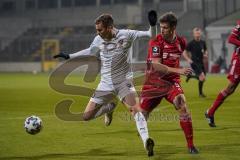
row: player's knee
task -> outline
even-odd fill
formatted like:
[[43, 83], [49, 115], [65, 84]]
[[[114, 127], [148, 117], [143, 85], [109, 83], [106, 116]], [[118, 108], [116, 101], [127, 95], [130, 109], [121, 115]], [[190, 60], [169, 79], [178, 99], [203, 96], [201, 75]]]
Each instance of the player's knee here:
[[144, 110], [142, 111], [141, 111], [146, 120], [149, 118], [149, 112], [148, 112]]
[[201, 77], [200, 75], [199, 80], [199, 81], [204, 82], [205, 81], [205, 77]]
[[174, 102], [174, 104], [177, 110], [181, 110], [181, 109], [185, 108], [186, 104], [184, 95], [180, 94], [181, 95], [176, 96], [173, 102]]
[[226, 89], [225, 90], [225, 94], [226, 92], [227, 96], [231, 95], [233, 92], [234, 94], [234, 92], [236, 88], [235, 86], [231, 86]]
[[83, 121], [89, 121], [93, 118], [91, 116], [86, 113], [83, 113], [82, 118]]
[[205, 77], [201, 79], [198, 79], [202, 82], [206, 81], [205, 80]]
[[235, 89], [236, 88], [230, 88], [226, 90], [227, 96], [228, 96], [234, 93]]
[[187, 105], [184, 105], [180, 107], [179, 110], [178, 110], [180, 115], [185, 114], [189, 114], [188, 111], [187, 107], [185, 106]]

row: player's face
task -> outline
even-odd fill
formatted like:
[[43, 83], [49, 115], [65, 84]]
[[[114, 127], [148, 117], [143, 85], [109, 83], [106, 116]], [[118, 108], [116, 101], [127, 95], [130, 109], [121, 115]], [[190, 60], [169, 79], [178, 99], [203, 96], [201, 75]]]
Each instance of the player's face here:
[[193, 34], [193, 35], [196, 40], [200, 40], [201, 36], [201, 30], [196, 30], [198, 31], [194, 31]]
[[160, 23], [160, 29], [162, 36], [166, 39], [171, 39], [169, 38], [173, 37], [175, 31], [175, 27], [169, 27], [171, 26], [167, 23]]
[[103, 38], [104, 39], [110, 39], [112, 35], [112, 29], [111, 28], [113, 27], [104, 27], [102, 23], [98, 23], [97, 25], [96, 23], [96, 30], [97, 34]]

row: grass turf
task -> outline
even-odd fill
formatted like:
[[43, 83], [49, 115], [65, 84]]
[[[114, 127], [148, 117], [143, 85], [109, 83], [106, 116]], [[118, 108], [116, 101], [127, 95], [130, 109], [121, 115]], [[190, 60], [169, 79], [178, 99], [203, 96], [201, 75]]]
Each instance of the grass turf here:
[[[71, 108], [71, 112], [78, 113], [83, 111], [88, 101], [89, 97], [82, 97], [78, 95], [70, 95], [59, 93], [50, 88], [48, 82], [49, 75], [44, 74], [0, 73], [0, 160], [70, 160], [81, 159], [88, 160], [133, 159], [149, 159], [143, 149], [143, 145], [140, 139], [137, 135], [135, 124], [126, 109], [119, 103], [114, 115], [113, 123], [108, 128], [104, 126], [102, 117], [89, 122], [69, 121], [64, 121], [58, 118], [55, 114], [55, 105], [63, 99], [71, 99], [75, 101]], [[216, 159], [220, 160], [239, 159], [240, 141], [239, 143], [240, 134], [239, 89], [237, 89], [233, 95], [228, 98], [216, 114], [216, 120], [217, 128], [210, 128], [207, 123], [204, 117], [204, 113], [208, 106], [212, 104], [219, 91], [227, 85], [227, 81], [226, 76], [214, 75], [209, 75], [204, 87], [207, 98], [203, 99], [198, 97], [197, 84], [197, 80], [191, 80], [186, 84], [183, 79], [182, 85], [184, 89], [188, 105], [191, 111], [193, 120], [195, 144], [200, 149], [200, 154], [196, 155], [188, 155], [185, 140], [183, 133], [176, 118], [177, 114], [173, 106], [164, 100], [161, 104], [153, 113], [148, 124], [150, 135], [155, 141], [155, 156], [150, 159], [159, 160], [206, 160]], [[34, 136], [26, 133], [23, 127], [23, 123], [26, 117], [31, 115], [36, 115], [42, 117], [44, 129], [40, 133]], [[83, 84], [81, 77], [77, 75], [71, 75], [65, 82], [76, 85]], [[85, 86], [93, 87], [97, 84], [85, 84]]]

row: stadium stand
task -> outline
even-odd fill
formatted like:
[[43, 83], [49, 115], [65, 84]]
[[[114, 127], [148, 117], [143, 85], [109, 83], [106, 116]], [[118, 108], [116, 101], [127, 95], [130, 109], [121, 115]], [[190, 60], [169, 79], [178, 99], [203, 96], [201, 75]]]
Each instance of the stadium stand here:
[[[40, 54], [43, 39], [57, 39], [60, 43], [60, 50], [66, 52], [73, 52], [88, 47], [89, 44], [94, 36], [95, 31], [94, 26], [94, 20], [100, 13], [108, 12], [112, 14], [116, 21], [115, 23], [117, 26], [136, 29], [145, 29], [148, 27], [147, 22], [147, 12], [151, 9], [157, 10], [159, 15], [167, 11], [171, 11], [175, 12], [179, 19], [178, 32], [189, 40], [191, 36], [191, 29], [196, 26], [203, 28], [212, 23], [237, 11], [240, 7], [240, 2], [235, 0], [205, 0], [201, 1], [195, 0], [114, 0], [92, 0], [88, 1], [74, 0], [27, 0], [23, 1], [13, 0], [5, 0], [0, 2], [0, 62], [8, 62], [41, 61]], [[137, 41], [134, 48], [133, 59], [137, 61], [141, 61], [145, 60], [147, 50], [146, 47], [147, 40], [140, 41]]]

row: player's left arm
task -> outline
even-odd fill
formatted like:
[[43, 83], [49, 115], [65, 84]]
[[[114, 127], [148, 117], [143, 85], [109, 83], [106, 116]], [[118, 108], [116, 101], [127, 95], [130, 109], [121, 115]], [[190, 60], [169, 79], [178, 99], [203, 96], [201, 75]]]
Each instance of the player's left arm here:
[[148, 31], [144, 31], [130, 30], [130, 35], [131, 39], [136, 40], [134, 39], [145, 37], [150, 37], [152, 39], [156, 38], [157, 32], [157, 12], [154, 10], [152, 10], [148, 12], [148, 19], [150, 27]]
[[147, 38], [154, 39], [156, 36], [156, 32], [153, 30], [155, 30], [154, 27], [150, 26], [149, 30], [147, 31], [132, 30], [128, 30], [128, 33], [131, 41], [135, 41], [136, 39], [143, 38]]

